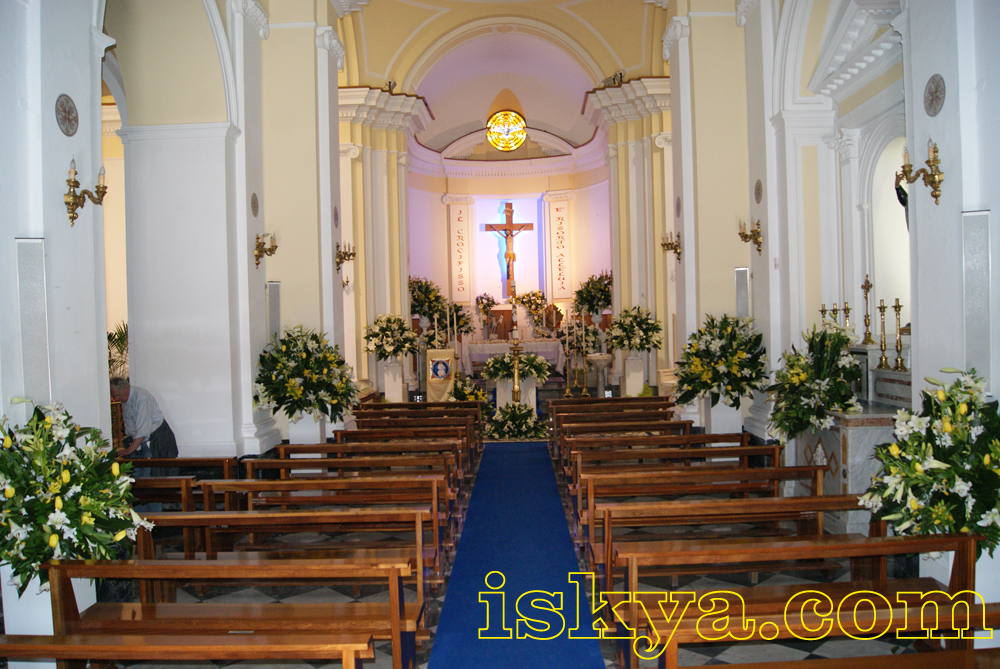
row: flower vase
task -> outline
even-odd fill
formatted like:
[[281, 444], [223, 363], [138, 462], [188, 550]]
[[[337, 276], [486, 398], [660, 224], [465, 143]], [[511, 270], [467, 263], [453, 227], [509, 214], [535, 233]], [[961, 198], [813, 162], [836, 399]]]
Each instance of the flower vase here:
[[[520, 403], [533, 407], [537, 415], [536, 388], [536, 379], [532, 377], [520, 378], [521, 398]], [[513, 379], [498, 379], [496, 382], [496, 396], [497, 408], [503, 407], [513, 403], [512, 397], [513, 385]]]
[[726, 434], [742, 432], [743, 425], [741, 409], [725, 405], [721, 399], [713, 408], [710, 397], [701, 398], [701, 422], [705, 429], [706, 433], [715, 434]]
[[638, 351], [630, 350], [628, 355], [624, 360], [624, 372], [621, 382], [621, 395], [625, 397], [635, 397], [639, 396], [643, 389], [644, 385], [643, 366], [641, 358], [639, 356]]
[[[0, 568], [0, 590], [2, 594], [5, 633], [25, 635], [53, 635], [53, 623], [50, 591], [38, 592], [39, 582], [36, 576], [31, 580], [22, 596], [18, 597], [16, 585], [11, 584], [12, 568], [9, 564], [2, 564]], [[96, 584], [88, 579], [72, 579], [74, 592], [80, 611], [96, 603]], [[55, 669], [55, 662], [41, 661], [8, 661], [8, 666], [12, 669]]]
[[312, 414], [304, 414], [298, 421], [294, 422], [289, 421], [288, 426], [288, 436], [290, 444], [321, 444], [326, 443], [326, 416], [321, 414], [319, 420], [315, 419]]
[[390, 403], [399, 403], [404, 402], [405, 388], [405, 383], [403, 379], [402, 366], [398, 357], [392, 357], [384, 363], [383, 371], [384, 377], [384, 392], [386, 400]]

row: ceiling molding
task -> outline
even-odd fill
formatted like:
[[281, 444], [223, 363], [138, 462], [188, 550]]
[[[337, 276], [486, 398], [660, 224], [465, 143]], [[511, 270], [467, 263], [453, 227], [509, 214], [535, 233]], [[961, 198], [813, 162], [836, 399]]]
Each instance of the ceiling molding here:
[[441, 198], [441, 202], [446, 205], [455, 204], [460, 204], [471, 205], [475, 203], [475, 198], [470, 195], [455, 195], [445, 193]]
[[901, 36], [891, 31], [885, 33], [878, 39], [845, 63], [836, 71], [825, 79], [814, 92], [832, 97], [836, 102], [841, 102], [894, 65], [902, 60]]
[[384, 128], [402, 131], [411, 136], [423, 130], [431, 120], [431, 115], [423, 99], [416, 96], [398, 94], [394, 95], [382, 90], [365, 87], [338, 88], [339, 121], [358, 123], [375, 128]]
[[338, 17], [342, 18], [352, 12], [360, 12], [364, 6], [369, 5], [369, 0], [330, 0], [331, 4], [337, 13]]
[[670, 77], [661, 78], [644, 78], [630, 81], [616, 87], [597, 89], [587, 94], [584, 106], [584, 115], [592, 124], [606, 129], [609, 124], [638, 119], [657, 113], [671, 110]]
[[[482, 145], [486, 140], [487, 129], [483, 128], [468, 134], [452, 142], [440, 152], [443, 158], [450, 159], [464, 159], [471, 155], [475, 148]], [[529, 127], [527, 130], [528, 140], [539, 145], [546, 155], [553, 156], [571, 155], [574, 149], [572, 145], [556, 135], [539, 129]]]
[[[877, 33], [890, 25], [891, 20], [900, 13], [899, 0], [850, 0], [835, 29], [820, 54], [817, 67], [809, 83], [810, 90], [817, 92], [832, 77], [858, 59], [871, 44]], [[887, 38], [884, 33], [879, 39]]]

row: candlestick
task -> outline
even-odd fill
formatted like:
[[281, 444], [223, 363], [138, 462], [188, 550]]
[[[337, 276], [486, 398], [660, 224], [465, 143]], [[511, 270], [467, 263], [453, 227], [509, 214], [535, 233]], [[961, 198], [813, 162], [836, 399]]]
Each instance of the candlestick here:
[[838, 317], [839, 311], [837, 303], [834, 303], [830, 313], [832, 314], [832, 318], [835, 323], [838, 323]]
[[885, 321], [885, 312], [887, 308], [884, 304], [884, 300], [880, 300], [880, 304], [877, 308], [880, 314], [881, 325], [880, 346], [881, 354], [877, 370], [891, 370], [885, 354], [886, 350]]
[[847, 301], [845, 300], [843, 310], [845, 318], [844, 327], [846, 329], [850, 328], [850, 312], [851, 310]]
[[820, 311], [822, 320], [824, 321], [826, 320], [827, 310], [825, 304], [826, 303], [822, 303]]
[[896, 298], [893, 308], [895, 312], [896, 322], [896, 350], [897, 354], [893, 371], [902, 372], [910, 371], [906, 368], [901, 354], [902, 350], [902, 346], [900, 321], [900, 317], [902, 306], [900, 303], [898, 298]]
[[863, 291], [865, 300], [865, 312], [864, 316], [865, 330], [864, 337], [861, 343], [863, 345], [872, 345], [875, 343], [870, 330], [870, 322], [869, 293], [873, 287], [867, 274], [866, 275], [866, 279], [861, 287]]

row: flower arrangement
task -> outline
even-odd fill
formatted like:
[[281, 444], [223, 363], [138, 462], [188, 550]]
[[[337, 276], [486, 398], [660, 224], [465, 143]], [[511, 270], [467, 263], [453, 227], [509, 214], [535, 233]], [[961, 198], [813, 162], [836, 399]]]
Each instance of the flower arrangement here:
[[462, 306], [455, 302], [451, 302], [438, 317], [445, 320], [446, 323], [450, 324], [454, 322], [457, 329], [458, 334], [471, 334], [473, 331], [472, 317]]
[[685, 404], [697, 397], [710, 397], [712, 406], [716, 405], [721, 399], [725, 405], [739, 408], [741, 398], [750, 396], [754, 390], [762, 390], [767, 384], [767, 360], [762, 342], [762, 334], [754, 332], [751, 327], [751, 319], [723, 315], [720, 319], [709, 315], [701, 329], [691, 334], [681, 360], [677, 364], [676, 372], [678, 389], [677, 404]]
[[417, 343], [419, 350], [424, 351], [428, 349], [441, 349], [447, 347], [447, 335], [445, 329], [436, 329], [432, 323], [424, 330], [418, 338]]
[[809, 429], [815, 434], [819, 430], [826, 429], [833, 425], [833, 418], [826, 415], [827, 411], [853, 412], [861, 410], [852, 390], [852, 384], [861, 377], [857, 362], [847, 349], [852, 341], [846, 330], [829, 325], [819, 331], [814, 328], [810, 334], [803, 333], [806, 343], [806, 351], [800, 354], [794, 347], [783, 355], [784, 366], [776, 372], [775, 383], [766, 389], [772, 396], [775, 405], [770, 418], [770, 428], [783, 444]]
[[919, 414], [900, 409], [896, 418], [893, 443], [877, 446], [875, 456], [881, 462], [881, 469], [872, 479], [873, 485], [861, 499], [861, 504], [871, 510], [874, 518], [889, 522], [897, 535], [974, 532], [985, 536], [978, 546], [980, 556], [985, 548], [992, 555], [1000, 540], [1000, 420], [995, 402], [987, 405], [983, 401], [984, 384], [974, 369], [966, 373], [950, 368], [941, 371], [961, 375], [949, 385], [927, 377], [936, 388], [922, 391], [922, 406]]
[[[519, 365], [519, 378], [535, 378], [538, 384], [543, 384], [548, 379], [550, 372], [550, 365], [546, 359], [536, 354], [521, 354]], [[482, 373], [483, 378], [494, 380], [513, 379], [514, 359], [510, 353], [490, 357], [485, 364]]]
[[576, 312], [588, 314], [600, 314], [603, 310], [612, 308], [612, 290], [613, 280], [611, 272], [603, 272], [598, 275], [593, 275], [583, 282], [574, 294], [573, 307]]
[[[598, 327], [591, 325], [583, 325], [578, 321], [572, 320], [565, 323], [563, 327], [556, 333], [561, 342], [566, 356], [577, 355], [587, 355], [593, 353], [599, 353], [601, 349], [601, 333]], [[581, 345], [581, 333], [583, 340]]]
[[477, 311], [484, 320], [488, 317], [491, 311], [498, 303], [496, 299], [491, 295], [487, 293], [480, 294], [482, 295], [477, 296], [475, 302]]
[[275, 335], [259, 357], [253, 400], [255, 408], [277, 410], [281, 408], [292, 422], [297, 422], [307, 413], [318, 419], [321, 413], [335, 421], [343, 417], [358, 398], [358, 386], [352, 377], [353, 371], [345, 362], [337, 347], [329, 345], [324, 336], [300, 326], [285, 329], [280, 339]]
[[6, 416], [0, 422], [0, 436], [4, 445], [0, 452], [0, 486], [3, 490], [1, 515], [0, 560], [10, 564], [19, 596], [24, 592], [32, 578], [37, 575], [44, 591], [48, 586], [48, 572], [39, 568], [41, 564], [51, 559], [116, 559], [115, 545], [127, 538], [134, 541], [138, 527], [152, 528], [152, 524], [144, 520], [131, 509], [131, 463], [119, 465], [115, 461], [112, 447], [97, 428], [81, 428], [58, 403], [36, 408], [25, 426], [17, 428], [8, 425]]
[[412, 314], [430, 319], [436, 314], [440, 314], [446, 310], [445, 299], [439, 287], [429, 279], [409, 277], [410, 310]]
[[463, 401], [476, 401], [480, 403], [480, 417], [485, 418], [493, 414], [493, 408], [485, 390], [470, 378], [462, 374], [457, 374], [452, 394], [454, 400]]
[[535, 290], [515, 296], [512, 301], [515, 305], [519, 305], [525, 308], [534, 326], [539, 328], [544, 325], [544, 318], [547, 302], [544, 293], [540, 290]]
[[512, 403], [498, 409], [487, 421], [484, 430], [486, 438], [494, 440], [519, 439], [538, 439], [546, 437], [548, 430], [546, 423], [539, 419], [533, 407], [518, 403]]
[[606, 333], [606, 341], [609, 349], [641, 351], [653, 349], [659, 349], [662, 345], [662, 327], [659, 320], [652, 318], [650, 311], [638, 306], [623, 309], [617, 318], [613, 320]]
[[366, 326], [364, 338], [366, 343], [366, 352], [376, 354], [378, 360], [385, 360], [414, 352], [417, 348], [417, 334], [400, 316], [392, 314], [385, 314], [377, 317], [372, 326]]

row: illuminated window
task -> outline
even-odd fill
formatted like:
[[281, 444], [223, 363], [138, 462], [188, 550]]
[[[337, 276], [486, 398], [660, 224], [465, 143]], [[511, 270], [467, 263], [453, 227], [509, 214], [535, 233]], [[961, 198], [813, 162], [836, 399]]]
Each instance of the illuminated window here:
[[499, 111], [490, 117], [487, 123], [487, 139], [492, 146], [501, 151], [513, 151], [522, 145], [526, 138], [526, 122], [521, 115], [513, 111]]

